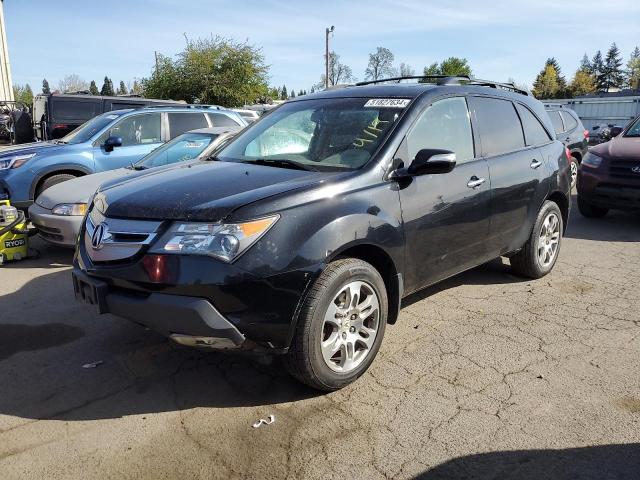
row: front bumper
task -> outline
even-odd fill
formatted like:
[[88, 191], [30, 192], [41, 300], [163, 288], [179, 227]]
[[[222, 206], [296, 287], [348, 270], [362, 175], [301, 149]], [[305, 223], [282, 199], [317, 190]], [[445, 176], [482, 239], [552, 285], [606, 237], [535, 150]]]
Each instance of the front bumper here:
[[74, 247], [83, 222], [83, 216], [65, 216], [52, 214], [50, 210], [35, 203], [28, 208], [29, 217], [34, 226], [38, 229], [40, 236], [45, 240], [53, 244], [66, 247]]
[[640, 176], [637, 182], [632, 182], [611, 177], [600, 170], [589, 171], [580, 167], [578, 174], [578, 186], [577, 184], [578, 195], [588, 203], [595, 206], [604, 208], [635, 211], [640, 211]]

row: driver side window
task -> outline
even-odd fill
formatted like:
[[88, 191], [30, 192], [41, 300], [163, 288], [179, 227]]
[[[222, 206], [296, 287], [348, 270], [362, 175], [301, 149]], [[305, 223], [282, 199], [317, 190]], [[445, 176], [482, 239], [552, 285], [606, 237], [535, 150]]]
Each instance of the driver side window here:
[[442, 149], [454, 152], [456, 156], [457, 164], [474, 159], [474, 146], [469, 111], [464, 97], [453, 97], [434, 102], [421, 116], [414, 125], [406, 138], [408, 153], [408, 159], [412, 161], [420, 149]]
[[145, 144], [161, 143], [161, 113], [146, 114], [129, 116], [119, 121], [104, 133], [103, 133], [98, 141], [98, 145], [102, 145], [109, 136], [122, 137], [122, 147]]

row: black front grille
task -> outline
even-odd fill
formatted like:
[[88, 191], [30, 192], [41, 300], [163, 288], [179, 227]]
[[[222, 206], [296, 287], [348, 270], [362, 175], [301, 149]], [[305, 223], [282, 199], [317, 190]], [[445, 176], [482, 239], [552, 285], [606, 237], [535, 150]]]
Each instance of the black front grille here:
[[[617, 178], [638, 179], [640, 182], [640, 160], [611, 160], [609, 170], [610, 168], [610, 176]], [[639, 169], [638, 173], [634, 172], [633, 169], [637, 167]]]

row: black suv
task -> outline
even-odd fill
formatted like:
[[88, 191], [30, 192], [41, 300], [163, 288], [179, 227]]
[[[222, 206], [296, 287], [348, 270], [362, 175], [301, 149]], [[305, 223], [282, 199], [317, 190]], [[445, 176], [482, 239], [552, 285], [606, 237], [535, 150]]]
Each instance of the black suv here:
[[91, 204], [74, 258], [73, 282], [78, 299], [157, 331], [184, 345], [218, 348], [257, 348], [284, 354], [289, 371], [300, 380], [321, 390], [336, 390], [355, 380], [370, 366], [381, 344], [386, 326], [395, 322], [404, 296], [502, 255], [510, 258], [513, 271], [535, 279], [547, 274], [556, 262], [569, 212], [570, 178], [565, 146], [553, 136], [553, 126], [541, 103], [510, 85], [463, 78], [426, 78], [434, 83], [361, 84], [309, 95], [284, 103], [244, 130], [210, 162], [185, 164], [103, 186]]
[[588, 152], [589, 136], [589, 131], [584, 126], [577, 114], [571, 109], [560, 104], [547, 104], [545, 106], [553, 124], [557, 139], [563, 142], [569, 150], [571, 157], [571, 187], [575, 187], [577, 179], [579, 165]]

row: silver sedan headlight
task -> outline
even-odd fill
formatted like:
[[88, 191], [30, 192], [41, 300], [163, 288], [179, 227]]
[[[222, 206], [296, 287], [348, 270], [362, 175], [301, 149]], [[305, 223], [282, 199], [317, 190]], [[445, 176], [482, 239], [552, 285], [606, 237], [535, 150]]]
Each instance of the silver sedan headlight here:
[[256, 220], [240, 223], [219, 224], [199, 223], [174, 223], [167, 232], [163, 235], [152, 249], [150, 253], [171, 253], [205, 255], [212, 256], [227, 262], [231, 262], [262, 237], [275, 223], [280, 216], [276, 215]]
[[87, 203], [64, 203], [56, 205], [52, 210], [53, 215], [69, 216], [85, 216], [87, 209]]

